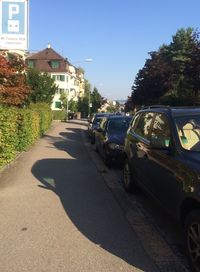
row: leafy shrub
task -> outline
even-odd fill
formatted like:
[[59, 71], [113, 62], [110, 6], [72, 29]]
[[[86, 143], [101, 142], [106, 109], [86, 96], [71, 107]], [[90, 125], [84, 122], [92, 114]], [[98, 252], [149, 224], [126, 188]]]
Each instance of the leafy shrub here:
[[8, 163], [14, 159], [18, 153], [26, 149], [31, 145], [42, 135], [49, 129], [52, 121], [52, 113], [50, 107], [44, 103], [32, 105], [26, 109], [21, 109], [13, 107], [6, 107], [0, 106], [0, 167]]
[[8, 108], [0, 107], [0, 158], [0, 166], [3, 164], [10, 162], [16, 155], [17, 153], [17, 149], [19, 141], [18, 134], [18, 117], [16, 113], [16, 109], [12, 108]]
[[39, 113], [33, 111], [29, 109], [22, 109], [18, 110], [18, 135], [19, 141], [17, 149], [19, 151], [25, 150], [27, 147], [31, 145], [39, 138], [40, 134], [40, 128], [39, 124], [40, 122], [40, 118]]
[[39, 103], [35, 104], [31, 104], [29, 107], [29, 109], [33, 110], [38, 112], [40, 116], [40, 136], [41, 136], [49, 129], [53, 118], [52, 114], [52, 110], [51, 110], [50, 106], [45, 103]]
[[63, 121], [66, 120], [67, 116], [67, 112], [66, 111], [54, 110], [53, 113], [53, 120], [59, 120]]

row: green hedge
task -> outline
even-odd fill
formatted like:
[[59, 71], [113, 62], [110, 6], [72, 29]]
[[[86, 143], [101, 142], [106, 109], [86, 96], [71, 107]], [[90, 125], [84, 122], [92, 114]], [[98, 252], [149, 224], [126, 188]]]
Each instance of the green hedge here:
[[16, 155], [19, 141], [18, 132], [18, 115], [16, 110], [12, 108], [1, 108], [0, 106], [0, 166], [12, 160]]
[[49, 128], [52, 122], [53, 116], [52, 111], [48, 105], [44, 103], [39, 103], [35, 104], [32, 104], [28, 107], [34, 111], [38, 112], [40, 117], [40, 136], [42, 136]]
[[53, 113], [53, 120], [59, 120], [63, 121], [66, 120], [67, 116], [67, 112], [62, 110], [54, 110]]
[[42, 135], [49, 129], [52, 121], [52, 112], [50, 107], [45, 104], [35, 104], [25, 109], [21, 109], [12, 107], [6, 107], [0, 106], [0, 168], [14, 159], [18, 153], [26, 149], [30, 146]]

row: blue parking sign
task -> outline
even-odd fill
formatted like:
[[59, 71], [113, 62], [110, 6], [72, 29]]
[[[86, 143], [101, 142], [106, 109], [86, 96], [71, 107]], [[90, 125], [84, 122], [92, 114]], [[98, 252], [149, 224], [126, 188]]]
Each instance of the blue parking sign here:
[[2, 25], [2, 34], [23, 34], [25, 33], [24, 12], [25, 6], [24, 8], [24, 3], [20, 2], [3, 2], [2, 5], [3, 14], [2, 15], [2, 20], [3, 24]]
[[0, 0], [0, 49], [17, 49], [26, 50], [28, 47], [28, 0]]

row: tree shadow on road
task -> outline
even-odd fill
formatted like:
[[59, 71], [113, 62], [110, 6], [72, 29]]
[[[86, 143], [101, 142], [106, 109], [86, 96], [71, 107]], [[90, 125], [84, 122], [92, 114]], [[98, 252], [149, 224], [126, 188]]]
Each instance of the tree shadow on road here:
[[127, 222], [123, 213], [114, 199], [110, 191], [103, 181], [101, 176], [92, 162], [86, 149], [82, 142], [79, 128], [75, 129], [71, 132], [62, 134], [62, 140], [58, 137], [49, 137], [48, 139], [57, 149], [66, 151], [72, 158], [66, 157], [66, 159], [43, 159], [38, 161], [33, 165], [32, 170], [33, 175], [42, 183], [39, 186], [53, 191], [58, 195], [67, 215], [80, 232], [90, 240], [112, 254], [122, 259], [133, 266], [145, 271], [151, 272], [156, 271], [149, 264], [150, 262], [145, 252], [139, 244], [136, 236]]

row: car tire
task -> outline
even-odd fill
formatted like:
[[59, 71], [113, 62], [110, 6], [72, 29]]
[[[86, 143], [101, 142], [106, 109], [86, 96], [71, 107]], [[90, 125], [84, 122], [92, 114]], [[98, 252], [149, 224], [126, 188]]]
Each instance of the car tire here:
[[186, 218], [184, 226], [184, 237], [186, 250], [189, 260], [192, 270], [192, 271], [196, 272], [200, 272], [200, 209], [190, 212]]
[[131, 193], [136, 193], [138, 190], [135, 180], [133, 177], [130, 167], [127, 157], [124, 161], [123, 174], [123, 186], [126, 192]]

